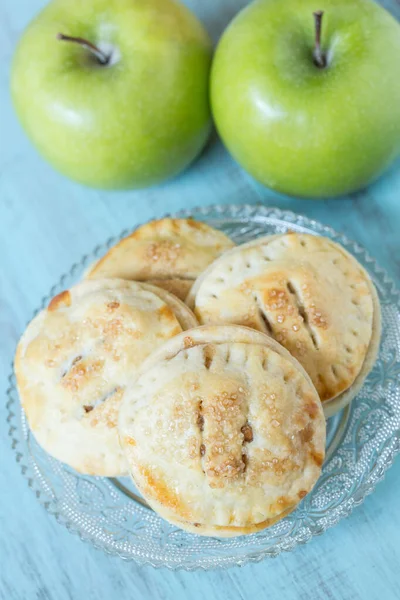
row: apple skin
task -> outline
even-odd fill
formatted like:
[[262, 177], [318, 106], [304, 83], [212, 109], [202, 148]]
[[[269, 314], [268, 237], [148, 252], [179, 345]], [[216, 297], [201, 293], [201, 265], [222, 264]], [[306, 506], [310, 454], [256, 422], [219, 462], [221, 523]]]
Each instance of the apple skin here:
[[[368, 0], [259, 0], [246, 7], [231, 23], [219, 43], [214, 58], [211, 76], [211, 101], [213, 114], [218, 131], [228, 149], [241, 166], [263, 184], [285, 194], [314, 198], [332, 197], [352, 192], [368, 184], [382, 173], [400, 153], [400, 26], [383, 8]], [[318, 68], [313, 61], [315, 34], [313, 11], [324, 10], [322, 25], [322, 49], [326, 52], [328, 64], [326, 68]]]
[[[11, 89], [15, 109], [27, 133], [42, 155], [57, 169], [71, 178], [87, 185], [108, 189], [138, 188], [157, 184], [183, 170], [199, 153], [207, 141], [211, 128], [208, 84], [212, 53], [212, 44], [202, 25], [188, 9], [174, 0], [54, 0], [30, 24], [19, 43], [12, 66]], [[84, 38], [106, 52], [112, 51], [109, 66], [102, 66], [88, 50], [75, 43], [57, 40], [55, 36], [59, 33]]]

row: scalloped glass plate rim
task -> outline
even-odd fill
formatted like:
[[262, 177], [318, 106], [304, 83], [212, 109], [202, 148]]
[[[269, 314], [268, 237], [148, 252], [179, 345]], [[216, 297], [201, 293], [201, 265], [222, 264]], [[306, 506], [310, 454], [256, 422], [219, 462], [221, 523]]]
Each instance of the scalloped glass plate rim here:
[[[73, 525], [65, 516], [60, 513], [55, 501], [49, 497], [36, 481], [33, 468], [24, 463], [24, 453], [18, 450], [19, 440], [13, 435], [19, 429], [15, 422], [18, 417], [18, 410], [13, 411], [15, 388], [15, 379], [12, 371], [9, 379], [8, 400], [7, 404], [8, 414], [7, 420], [10, 425], [9, 434], [12, 439], [12, 446], [23, 475], [28, 479], [28, 485], [34, 492], [40, 503], [62, 524], [72, 533], [77, 534], [84, 542], [89, 542], [96, 548], [112, 555], [116, 555], [125, 560], [133, 560], [140, 564], [161, 568], [193, 570], [198, 569], [227, 568], [234, 565], [242, 566], [250, 562], [258, 562], [268, 557], [274, 557], [283, 551], [291, 551], [298, 545], [303, 544], [311, 540], [313, 536], [319, 535], [349, 515], [356, 506], [360, 505], [382, 479], [400, 451], [400, 428], [396, 428], [392, 433], [393, 443], [384, 456], [384, 450], [377, 454], [374, 466], [370, 469], [368, 478], [361, 482], [355, 494], [341, 503], [328, 523], [318, 528], [302, 527], [302, 534], [291, 535], [278, 545], [267, 548], [260, 548], [239, 558], [233, 555], [211, 556], [210, 560], [201, 560], [185, 563], [151, 558], [148, 552], [139, 551], [133, 556], [128, 556], [104, 546], [86, 532]], [[307, 217], [276, 208], [258, 204], [227, 205], [197, 207], [189, 210], [182, 210], [171, 215], [178, 218], [191, 217], [203, 220], [215, 226], [227, 220], [243, 222], [246, 220], [261, 224], [267, 219], [280, 222], [285, 229], [291, 224], [311, 230], [315, 233], [330, 237], [351, 251], [369, 270], [395, 301], [391, 303], [398, 309], [400, 295], [393, 282], [376, 262], [361, 246], [329, 227]], [[63, 275], [58, 282], [43, 299], [40, 307], [35, 314], [46, 305], [57, 289], [62, 288], [64, 281], [75, 276], [85, 268], [93, 258], [101, 255], [113, 244], [133, 230], [124, 230], [119, 236], [109, 238], [106, 243], [96, 247], [90, 255], [84, 255], [78, 263], [73, 264], [69, 272]]]

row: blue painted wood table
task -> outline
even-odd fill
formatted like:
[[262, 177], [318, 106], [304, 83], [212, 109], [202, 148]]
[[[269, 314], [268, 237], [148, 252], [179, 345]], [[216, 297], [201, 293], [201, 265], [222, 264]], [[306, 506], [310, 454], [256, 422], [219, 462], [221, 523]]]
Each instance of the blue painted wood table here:
[[[106, 193], [85, 189], [62, 178], [43, 162], [27, 141], [16, 121], [9, 98], [9, 67], [16, 41], [29, 20], [41, 7], [43, 0], [2, 0], [0, 7], [0, 252], [1, 259], [0, 280], [0, 366], [1, 388], [5, 389], [15, 344], [27, 321], [43, 296], [71, 264], [98, 244], [127, 227], [169, 211], [216, 203], [263, 203], [291, 209], [328, 224], [364, 245], [398, 283], [400, 274], [400, 168], [396, 167], [367, 191], [338, 200], [316, 202], [283, 198], [258, 186], [236, 166], [216, 138], [191, 169], [167, 185], [148, 191], [117, 193]], [[43, 510], [22, 477], [9, 441], [3, 401], [0, 418], [0, 599], [25, 600], [180, 598], [267, 598], [284, 600], [319, 599], [356, 600], [394, 600], [400, 597], [400, 460], [395, 464], [373, 494], [348, 518], [319, 538], [289, 554], [258, 564], [226, 571], [185, 573], [141, 567], [105, 555], [71, 535]], [[216, 39], [233, 14], [244, 4], [244, 0], [192, 0], [191, 4]]]

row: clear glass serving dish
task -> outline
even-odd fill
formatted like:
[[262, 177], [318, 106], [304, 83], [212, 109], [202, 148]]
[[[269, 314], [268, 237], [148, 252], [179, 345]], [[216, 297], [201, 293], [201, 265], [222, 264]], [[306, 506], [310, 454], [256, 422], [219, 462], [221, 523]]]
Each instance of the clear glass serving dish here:
[[[239, 243], [267, 234], [291, 230], [325, 235], [340, 243], [355, 256], [369, 271], [378, 289], [383, 311], [383, 334], [379, 357], [363, 388], [349, 407], [328, 421], [327, 456], [321, 477], [314, 489], [302, 502], [296, 511], [272, 527], [256, 534], [230, 539], [202, 537], [186, 533], [164, 521], [148, 507], [127, 478], [111, 479], [82, 476], [46, 454], [33, 438], [18, 399], [14, 375], [10, 375], [10, 387], [8, 391], [8, 417], [13, 448], [22, 472], [38, 499], [57, 520], [82, 539], [107, 552], [138, 563], [174, 569], [204, 569], [242, 565], [278, 555], [308, 541], [345, 517], [371, 493], [400, 450], [400, 317], [399, 294], [385, 273], [362, 248], [331, 229], [305, 217], [263, 206], [232, 205], [198, 208], [175, 216], [192, 216], [222, 230]], [[46, 305], [51, 297], [76, 282], [90, 263], [102, 255], [118, 239], [111, 239], [71, 267], [43, 300], [40, 309]]]

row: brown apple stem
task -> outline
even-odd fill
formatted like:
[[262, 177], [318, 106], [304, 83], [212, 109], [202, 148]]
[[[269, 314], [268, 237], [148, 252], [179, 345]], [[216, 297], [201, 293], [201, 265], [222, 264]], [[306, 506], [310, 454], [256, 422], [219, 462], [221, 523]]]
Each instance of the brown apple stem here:
[[71, 42], [79, 44], [90, 51], [102, 65], [107, 65], [110, 59], [110, 57], [103, 52], [96, 46], [84, 38], [68, 36], [61, 33], [58, 33], [56, 37], [59, 40]]
[[322, 25], [323, 11], [317, 11], [313, 13], [315, 24], [315, 46], [313, 55], [314, 63], [318, 68], [326, 68], [326, 57], [321, 48], [321, 33]]

